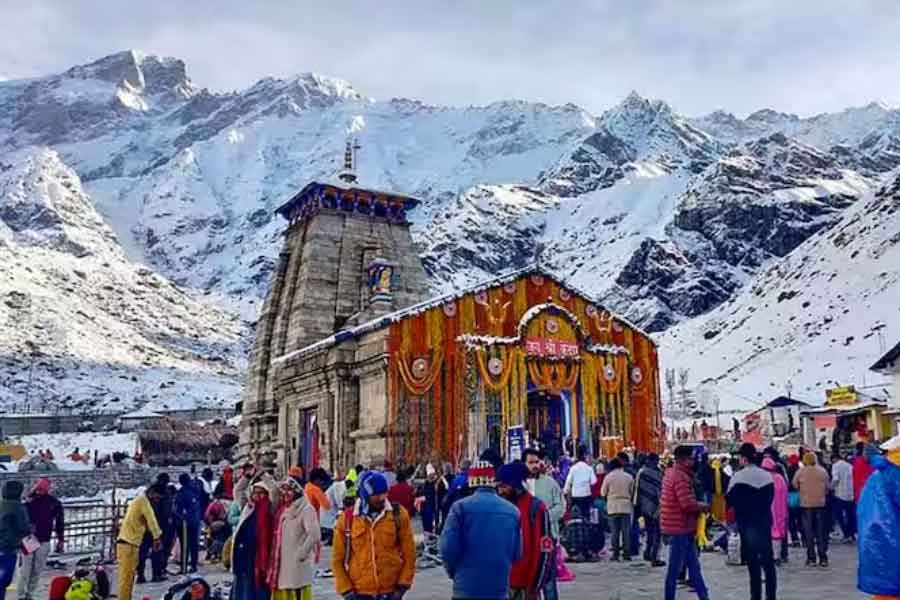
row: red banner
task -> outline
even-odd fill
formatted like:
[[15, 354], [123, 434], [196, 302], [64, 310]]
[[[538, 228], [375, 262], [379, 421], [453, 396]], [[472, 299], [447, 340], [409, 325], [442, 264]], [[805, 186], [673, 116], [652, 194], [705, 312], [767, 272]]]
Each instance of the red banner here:
[[814, 428], [819, 429], [835, 428], [837, 424], [837, 419], [836, 415], [818, 415], [814, 417]]
[[528, 338], [525, 343], [526, 353], [533, 356], [570, 357], [576, 357], [580, 354], [577, 343], [568, 342], [546, 338]]

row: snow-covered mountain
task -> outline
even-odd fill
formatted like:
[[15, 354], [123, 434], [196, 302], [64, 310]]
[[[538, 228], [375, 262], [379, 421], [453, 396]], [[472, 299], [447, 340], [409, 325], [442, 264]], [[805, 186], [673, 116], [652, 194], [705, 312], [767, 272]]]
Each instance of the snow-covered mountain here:
[[[877, 332], [882, 329], [889, 348], [900, 333], [900, 171], [881, 188], [866, 195], [844, 211], [834, 224], [817, 232], [781, 260], [774, 261], [730, 300], [708, 313], [685, 322], [660, 335], [661, 351], [671, 367], [691, 367], [695, 381], [716, 388], [725, 405], [740, 405], [767, 400], [782, 392], [789, 381], [797, 397], [813, 401], [824, 401], [824, 389], [844, 384], [871, 385], [882, 379], [867, 369], [884, 351]], [[883, 397], [883, 387], [865, 390], [876, 397]]]
[[[348, 134], [360, 143], [358, 174], [363, 185], [401, 190], [424, 200], [413, 216], [413, 234], [438, 292], [539, 260], [651, 330], [690, 336], [692, 328], [748, 294], [773, 268], [792, 260], [813, 240], [834, 230], [888, 182], [900, 165], [899, 111], [876, 105], [805, 119], [764, 109], [742, 120], [721, 111], [698, 119], [685, 118], [664, 102], [633, 94], [597, 117], [578, 107], [503, 100], [486, 106], [442, 107], [405, 99], [372, 100], [344, 81], [307, 73], [286, 79], [265, 78], [245, 90], [217, 94], [193, 84], [182, 61], [127, 51], [47, 77], [0, 82], [0, 251], [16, 257], [3, 263], [11, 287], [0, 310], [14, 310], [27, 294], [45, 321], [43, 328], [19, 328], [20, 313], [3, 320], [0, 342], [6, 373], [18, 385], [0, 403], [20, 397], [28, 360], [23, 351], [26, 340], [37, 344], [47, 364], [67, 363], [67, 373], [83, 373], [82, 380], [67, 378], [66, 396], [135, 403], [137, 398], [236, 399], [243, 353], [281, 243], [274, 209], [308, 180], [335, 174]], [[847, 268], [844, 254], [823, 254], [821, 270]], [[863, 247], [885, 242], [865, 228], [853, 242]], [[872, 215], [883, 229], [897, 222], [894, 213]], [[880, 288], [869, 286], [872, 301], [891, 303]], [[45, 339], [48, 330], [67, 337], [66, 347]], [[78, 324], [79, 309], [101, 324]], [[132, 341], [97, 345], [98, 337]], [[119, 367], [124, 377], [103, 375]], [[169, 380], [183, 387], [170, 394]], [[161, 310], [175, 301], [180, 310]]]
[[237, 393], [245, 360], [239, 337], [240, 324], [235, 317], [191, 296], [148, 268], [129, 262], [115, 235], [94, 208], [78, 176], [51, 149], [25, 150], [0, 157], [0, 351], [0, 407], [22, 406], [27, 399], [34, 411], [64, 405], [73, 409], [113, 410], [150, 402], [153, 406], [174, 408], [217, 404]]

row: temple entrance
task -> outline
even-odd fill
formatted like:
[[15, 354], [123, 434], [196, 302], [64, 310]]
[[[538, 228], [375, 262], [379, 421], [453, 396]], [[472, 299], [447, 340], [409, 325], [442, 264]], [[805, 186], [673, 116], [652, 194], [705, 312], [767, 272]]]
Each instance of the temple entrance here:
[[527, 399], [528, 411], [525, 425], [530, 439], [538, 441], [550, 458], [555, 461], [562, 452], [565, 429], [565, 399], [559, 394], [537, 389], [529, 389]]
[[303, 467], [307, 476], [311, 469], [319, 464], [320, 457], [319, 452], [319, 430], [317, 422], [317, 408], [305, 409], [300, 411], [300, 418], [297, 448], [297, 464]]

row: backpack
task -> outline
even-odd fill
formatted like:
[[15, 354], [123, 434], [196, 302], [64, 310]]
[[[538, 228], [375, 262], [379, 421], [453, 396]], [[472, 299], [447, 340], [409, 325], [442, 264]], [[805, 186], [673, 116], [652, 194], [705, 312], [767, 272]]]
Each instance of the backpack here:
[[[345, 570], [349, 572], [352, 548], [352, 525], [354, 517], [354, 507], [344, 508], [343, 514], [344, 516], [344, 540], [345, 544], [343, 565]], [[401, 506], [395, 503], [391, 505], [394, 517], [395, 531], [395, 544], [398, 548], [400, 544], [399, 534], [400, 512]]]
[[93, 586], [89, 579], [75, 579], [70, 585], [68, 590], [65, 594], [65, 600], [92, 600], [91, 593], [92, 595]]

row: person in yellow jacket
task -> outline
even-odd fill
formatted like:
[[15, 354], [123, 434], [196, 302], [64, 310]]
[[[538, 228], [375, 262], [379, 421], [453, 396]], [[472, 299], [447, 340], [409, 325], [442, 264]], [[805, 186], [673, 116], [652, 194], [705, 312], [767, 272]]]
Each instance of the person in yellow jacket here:
[[118, 566], [117, 579], [117, 599], [122, 600], [131, 600], [141, 542], [148, 530], [153, 540], [153, 551], [159, 551], [161, 547], [161, 540], [162, 532], [154, 514], [153, 505], [158, 504], [166, 491], [162, 484], [156, 484], [130, 502], [119, 530], [116, 546], [116, 554]]
[[713, 492], [710, 511], [714, 519], [720, 523], [725, 523], [726, 513], [727, 509], [725, 497], [725, 493], [728, 489], [729, 479], [722, 469], [722, 463], [719, 458], [715, 458], [711, 463], [713, 474]]
[[410, 517], [405, 508], [393, 505], [387, 500], [388, 484], [386, 479], [380, 472], [365, 472], [358, 480], [358, 498], [353, 509], [348, 509], [338, 516], [335, 526], [333, 543], [332, 566], [337, 594], [349, 600], [359, 597], [388, 596], [400, 600], [411, 587], [415, 571], [416, 552]]

